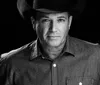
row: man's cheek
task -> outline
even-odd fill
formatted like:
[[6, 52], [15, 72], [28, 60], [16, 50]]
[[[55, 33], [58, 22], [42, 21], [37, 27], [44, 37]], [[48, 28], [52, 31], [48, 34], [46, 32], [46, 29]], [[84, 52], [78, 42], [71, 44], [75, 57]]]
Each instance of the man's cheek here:
[[41, 38], [43, 34], [43, 32], [40, 28], [38, 31], [38, 36]]

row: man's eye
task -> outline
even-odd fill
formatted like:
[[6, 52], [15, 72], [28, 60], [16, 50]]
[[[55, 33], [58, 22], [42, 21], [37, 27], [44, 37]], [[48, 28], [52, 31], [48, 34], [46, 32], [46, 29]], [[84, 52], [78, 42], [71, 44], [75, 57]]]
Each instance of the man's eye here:
[[49, 22], [51, 20], [47, 19], [43, 19], [40, 21], [45, 22]]
[[64, 22], [66, 20], [64, 19], [58, 19], [58, 22]]

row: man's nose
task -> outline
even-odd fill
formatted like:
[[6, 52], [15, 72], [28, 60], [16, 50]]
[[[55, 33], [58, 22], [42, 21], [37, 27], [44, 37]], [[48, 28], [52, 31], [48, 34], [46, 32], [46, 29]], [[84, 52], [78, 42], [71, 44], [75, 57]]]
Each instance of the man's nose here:
[[51, 21], [50, 24], [50, 28], [49, 28], [51, 32], [55, 32], [57, 29], [57, 25], [55, 21]]

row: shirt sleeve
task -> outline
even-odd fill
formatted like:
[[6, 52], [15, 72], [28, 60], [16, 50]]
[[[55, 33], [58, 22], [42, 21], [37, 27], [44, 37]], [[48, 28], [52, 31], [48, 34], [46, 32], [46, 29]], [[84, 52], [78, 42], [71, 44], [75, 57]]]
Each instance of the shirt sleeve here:
[[3, 61], [0, 61], [0, 85], [6, 85], [7, 74], [6, 71], [6, 64], [3, 63]]
[[98, 61], [97, 59], [98, 63], [98, 83], [99, 81], [98, 85], [100, 85], [100, 46], [99, 44], [98, 56]]
[[14, 81], [12, 79], [14, 78], [11, 78], [11, 74], [8, 64], [7, 66], [7, 62], [6, 64], [4, 59], [3, 61], [0, 61], [0, 85], [14, 85], [12, 81]]

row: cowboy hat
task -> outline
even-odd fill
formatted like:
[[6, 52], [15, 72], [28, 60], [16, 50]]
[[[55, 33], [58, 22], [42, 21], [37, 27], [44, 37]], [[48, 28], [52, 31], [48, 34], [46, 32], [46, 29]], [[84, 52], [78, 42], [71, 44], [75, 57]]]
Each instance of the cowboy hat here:
[[55, 12], [69, 12], [71, 15], [75, 16], [80, 15], [83, 11], [85, 7], [85, 0], [17, 0], [17, 7], [19, 11], [19, 12], [23, 18], [30, 18], [30, 16], [34, 16], [34, 19], [37, 12], [44, 12], [48, 13]]

